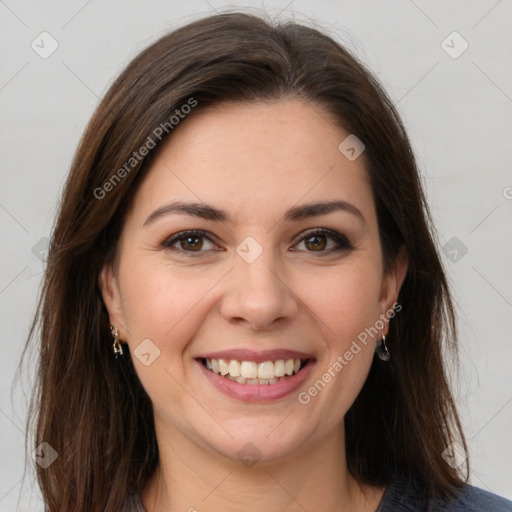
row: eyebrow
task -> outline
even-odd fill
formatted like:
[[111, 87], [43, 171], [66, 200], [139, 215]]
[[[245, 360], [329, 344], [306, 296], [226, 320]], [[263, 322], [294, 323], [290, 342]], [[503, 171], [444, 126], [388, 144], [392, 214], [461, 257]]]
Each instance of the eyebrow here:
[[[154, 222], [158, 219], [171, 214], [185, 214], [203, 219], [224, 222], [233, 222], [230, 214], [223, 210], [204, 203], [176, 201], [162, 206], [153, 211], [145, 220], [143, 226], [146, 226]], [[357, 217], [366, 225], [365, 218], [359, 209], [354, 205], [348, 202], [341, 200], [333, 200], [324, 202], [316, 202], [290, 208], [283, 216], [284, 221], [290, 222], [302, 220], [306, 218], [324, 215], [337, 211], [343, 211], [352, 214]]]

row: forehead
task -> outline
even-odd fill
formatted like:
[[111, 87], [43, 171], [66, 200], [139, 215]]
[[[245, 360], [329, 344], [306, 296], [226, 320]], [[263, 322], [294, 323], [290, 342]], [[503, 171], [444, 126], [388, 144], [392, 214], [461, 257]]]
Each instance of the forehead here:
[[267, 214], [273, 219], [292, 205], [320, 200], [349, 200], [369, 216], [373, 214], [373, 202], [363, 157], [350, 161], [339, 151], [339, 145], [350, 134], [335, 124], [331, 116], [319, 106], [299, 100], [282, 100], [270, 102], [257, 102], [248, 104], [228, 103], [205, 109], [185, 120], [171, 134], [152, 163], [136, 195], [134, 208], [142, 216], [149, 209], [170, 201], [187, 199], [215, 205], [229, 211], [239, 220], [249, 222], [257, 213], [260, 220]]

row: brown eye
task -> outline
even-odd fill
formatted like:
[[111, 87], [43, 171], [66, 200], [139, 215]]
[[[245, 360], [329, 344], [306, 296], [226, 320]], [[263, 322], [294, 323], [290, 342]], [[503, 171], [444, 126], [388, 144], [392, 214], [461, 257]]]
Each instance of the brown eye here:
[[305, 239], [305, 244], [307, 248], [313, 251], [320, 251], [324, 250], [327, 245], [327, 243], [325, 235], [316, 235], [312, 236], [308, 237], [310, 238]]
[[300, 240], [292, 250], [299, 250], [312, 253], [315, 252], [319, 255], [325, 255], [339, 251], [344, 251], [353, 249], [353, 246], [346, 237], [337, 232], [323, 228], [315, 228], [306, 233]]
[[198, 230], [190, 230], [188, 231], [183, 231], [175, 234], [167, 239], [161, 244], [163, 248], [171, 250], [182, 254], [203, 253], [210, 250], [217, 250], [219, 249], [214, 242], [213, 243], [208, 233]]
[[192, 251], [197, 251], [202, 249], [203, 243], [202, 237], [196, 236], [189, 236], [179, 239], [180, 245], [183, 250]]

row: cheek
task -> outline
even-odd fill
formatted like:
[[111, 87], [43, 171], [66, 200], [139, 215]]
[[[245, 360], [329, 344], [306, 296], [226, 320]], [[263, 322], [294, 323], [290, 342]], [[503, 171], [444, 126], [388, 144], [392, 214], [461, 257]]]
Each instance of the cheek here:
[[127, 257], [120, 268], [120, 282], [123, 298], [123, 305], [126, 327], [129, 334], [128, 342], [132, 352], [142, 340], [148, 338], [157, 345], [160, 351], [172, 353], [168, 360], [178, 362], [177, 354], [183, 351], [187, 342], [199, 327], [197, 317], [208, 301], [208, 295], [222, 278], [223, 272], [219, 269], [206, 272], [197, 269], [184, 271], [164, 263], [156, 263], [144, 258]]
[[[127, 255], [120, 268], [120, 282], [123, 298], [123, 307], [128, 336], [127, 341], [136, 372], [143, 386], [159, 411], [163, 400], [167, 407], [183, 405], [183, 388], [184, 372], [183, 355], [187, 344], [199, 327], [198, 317], [206, 304], [208, 293], [219, 279], [216, 273], [198, 273], [192, 277], [190, 273], [186, 275], [164, 263], [151, 261], [147, 258]], [[150, 354], [145, 360], [143, 354]]]
[[381, 284], [380, 267], [368, 261], [355, 260], [331, 269], [320, 268], [306, 278], [302, 275], [297, 275], [294, 287], [307, 308], [313, 312], [318, 324], [323, 330], [331, 346], [335, 345], [338, 350], [343, 350], [345, 345], [358, 336], [360, 332], [374, 324], [379, 315], [379, 303]]
[[327, 408], [337, 411], [338, 415], [332, 415], [328, 424], [334, 424], [341, 420], [357, 396], [367, 377], [374, 355], [374, 340], [379, 335], [373, 328], [379, 319], [379, 304], [381, 277], [380, 266], [369, 261], [355, 260], [328, 272], [322, 269], [317, 274], [315, 279], [309, 281], [308, 286], [302, 280], [300, 297], [308, 297], [304, 302], [314, 314], [315, 322], [321, 332], [320, 338], [323, 344], [317, 370], [317, 378], [312, 387], [304, 390], [300, 403], [309, 403], [312, 407]]

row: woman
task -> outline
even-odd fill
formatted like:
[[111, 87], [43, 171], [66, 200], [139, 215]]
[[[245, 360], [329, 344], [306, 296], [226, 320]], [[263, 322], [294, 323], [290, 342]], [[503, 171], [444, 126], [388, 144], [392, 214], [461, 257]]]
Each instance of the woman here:
[[309, 511], [512, 510], [510, 501], [467, 485], [466, 442], [449, 387], [441, 348], [446, 344], [456, 353], [454, 314], [446, 279], [434, 241], [430, 219], [412, 151], [397, 112], [377, 82], [342, 46], [316, 30], [292, 23], [275, 26], [259, 17], [233, 13], [204, 18], [165, 36], [135, 58], [108, 91], [89, 124], [74, 159], [53, 234], [37, 321], [41, 322], [40, 363], [34, 409], [37, 419], [36, 444], [53, 451], [52, 463], [37, 467], [39, 483], [49, 511], [305, 510]]

